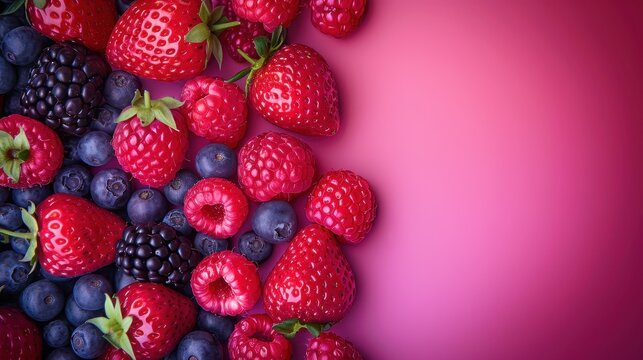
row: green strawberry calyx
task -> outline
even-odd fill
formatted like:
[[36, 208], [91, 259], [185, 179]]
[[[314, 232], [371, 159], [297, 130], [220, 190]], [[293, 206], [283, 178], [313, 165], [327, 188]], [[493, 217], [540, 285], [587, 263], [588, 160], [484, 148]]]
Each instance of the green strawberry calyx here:
[[213, 56], [221, 69], [223, 57], [223, 49], [219, 37], [224, 30], [240, 25], [240, 21], [229, 21], [227, 17], [223, 16], [224, 6], [219, 6], [213, 9], [211, 7], [211, 1], [202, 0], [201, 6], [199, 12], [199, 16], [202, 22], [193, 27], [185, 36], [185, 40], [190, 43], [199, 43], [206, 42], [206, 59], [204, 68], [207, 67], [210, 57]]
[[302, 329], [306, 329], [309, 333], [315, 337], [317, 337], [324, 331], [328, 330], [333, 325], [330, 323], [324, 324], [303, 322], [296, 318], [284, 320], [280, 323], [273, 325], [273, 329], [280, 333], [288, 338], [292, 338]]
[[21, 262], [28, 262], [31, 266], [30, 274], [33, 272], [37, 263], [37, 256], [36, 252], [38, 243], [38, 236], [39, 228], [38, 223], [35, 217], [35, 213], [36, 207], [34, 203], [30, 201], [27, 209], [21, 207], [21, 215], [23, 223], [27, 226], [29, 232], [16, 232], [0, 228], [0, 232], [3, 236], [3, 242], [8, 242], [10, 237], [15, 237], [25, 239], [29, 241], [29, 246]]
[[136, 116], [144, 127], [148, 126], [157, 120], [174, 130], [178, 131], [174, 117], [171, 110], [181, 107], [183, 103], [171, 97], [165, 97], [156, 100], [152, 100], [149, 91], [145, 90], [142, 96], [139, 90], [136, 91], [130, 107], [126, 108], [118, 117], [115, 121], [117, 123], [126, 121]]
[[20, 131], [15, 137], [4, 131], [0, 131], [0, 165], [7, 176], [11, 179], [14, 184], [19, 182], [20, 176], [21, 165], [29, 159], [30, 153], [30, 145], [23, 128], [20, 126]]
[[133, 320], [132, 316], [123, 316], [121, 308], [120, 301], [116, 295], [113, 296], [113, 301], [108, 294], [105, 294], [105, 306], [104, 304], [105, 317], [98, 317], [90, 319], [87, 321], [97, 327], [104, 335], [103, 337], [113, 346], [124, 351], [134, 360], [136, 360], [132, 345], [127, 334], [132, 324]]
[[[6, 15], [11, 14], [18, 10], [20, 7], [24, 5], [26, 1], [24, 0], [16, 0], [4, 10], [0, 15]], [[33, 3], [37, 8], [42, 9], [44, 8], [46, 4], [46, 0], [32, 0]]]

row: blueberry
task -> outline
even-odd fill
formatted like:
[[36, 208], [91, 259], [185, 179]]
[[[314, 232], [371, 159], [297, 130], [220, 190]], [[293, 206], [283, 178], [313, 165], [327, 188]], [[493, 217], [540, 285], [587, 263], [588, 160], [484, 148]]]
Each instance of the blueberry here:
[[229, 243], [228, 239], [218, 239], [214, 238], [202, 233], [197, 233], [194, 240], [195, 247], [205, 256], [218, 252], [223, 251], [228, 249]]
[[84, 323], [88, 320], [92, 318], [102, 316], [104, 312], [103, 310], [85, 310], [81, 309], [75, 301], [73, 296], [69, 296], [66, 303], [65, 308], [65, 316], [67, 320], [71, 325], [75, 327], [80, 325]]
[[[30, 245], [29, 240], [23, 238], [11, 236], [9, 238], [11, 246], [12, 249], [17, 253], [23, 256], [25, 255]], [[16, 230], [16, 232], [24, 233], [28, 233], [30, 231], [24, 228], [19, 228], [21, 229]]]
[[16, 17], [12, 15], [3, 15], [1, 16], [0, 17], [0, 46], [2, 40], [7, 33], [13, 29], [14, 29], [21, 26], [22, 22]]
[[234, 323], [233, 318], [216, 315], [200, 309], [197, 320], [197, 328], [211, 333], [214, 337], [217, 340], [221, 343], [227, 343], [229, 337], [234, 329]]
[[112, 295], [113, 293], [113, 289], [110, 282], [106, 277], [96, 274], [88, 274], [79, 278], [74, 285], [73, 296], [76, 303], [82, 310], [99, 310], [104, 308], [105, 294]]
[[17, 230], [23, 225], [21, 211], [20, 207], [9, 203], [0, 206], [0, 228], [7, 229], [13, 231]]
[[171, 226], [178, 232], [183, 235], [188, 235], [192, 233], [193, 229], [188, 222], [183, 210], [181, 209], [172, 209], [167, 213], [163, 219], [163, 222]]
[[21, 26], [11, 30], [7, 33], [5, 35], [2, 42], [2, 52], [6, 60], [15, 65], [21, 66], [30, 64], [35, 62], [45, 44], [44, 38], [33, 28], [29, 26]]
[[19, 90], [24, 90], [28, 83], [32, 66], [30, 65], [26, 65], [28, 66], [22, 66], [17, 68], [16, 71], [17, 77], [17, 81], [15, 85], [15, 88]]
[[50, 353], [46, 359], [47, 360], [78, 360], [80, 359], [73, 351], [70, 347], [66, 347], [62, 348], [59, 348], [54, 350]]
[[141, 89], [141, 82], [137, 77], [124, 71], [117, 70], [111, 73], [106, 80], [104, 90], [104, 97], [107, 103], [112, 106], [119, 109], [123, 109], [131, 105], [132, 100], [134, 96], [135, 91]]
[[99, 172], [95, 175], [92, 181], [90, 190], [91, 196], [95, 203], [101, 207], [111, 210], [115, 210], [123, 208], [127, 203], [130, 197], [132, 191], [131, 184], [129, 180], [130, 176], [120, 169], [107, 169]]
[[103, 333], [91, 323], [86, 323], [77, 327], [73, 332], [71, 336], [71, 346], [75, 354], [84, 359], [91, 359], [96, 358], [103, 354], [107, 349], [108, 344], [103, 337]]
[[193, 331], [184, 336], [177, 348], [177, 360], [209, 360], [222, 359], [222, 354], [221, 345], [215, 340], [211, 334], [205, 331], [196, 330], [198, 331]]
[[186, 194], [189, 189], [199, 181], [199, 179], [196, 175], [191, 172], [186, 170], [179, 171], [174, 179], [164, 187], [164, 193], [166, 197], [169, 202], [175, 205], [183, 205], [184, 199]]
[[59, 287], [49, 280], [44, 279], [35, 282], [27, 286], [20, 296], [19, 303], [21, 309], [31, 318], [37, 321], [45, 322], [54, 319], [63, 309], [65, 300], [63, 292]]
[[20, 261], [24, 256], [10, 250], [6, 251], [0, 252], [0, 286], [5, 286], [2, 292], [6, 292], [10, 294], [16, 294], [25, 289], [29, 280], [29, 273], [31, 269], [29, 263]]
[[92, 130], [103, 131], [109, 134], [113, 134], [116, 128], [117, 124], [115, 121], [120, 114], [120, 110], [109, 105], [106, 104], [102, 106], [92, 110], [91, 117], [90, 129]]
[[103, 131], [91, 131], [81, 137], [78, 146], [79, 158], [86, 164], [95, 167], [101, 166], [106, 164], [114, 157], [114, 150], [111, 143], [111, 136], [107, 133]]
[[162, 193], [154, 189], [142, 189], [134, 192], [127, 204], [127, 213], [132, 223], [136, 225], [141, 225], [152, 222], [158, 221], [162, 219], [167, 210], [167, 203]]
[[267, 242], [252, 231], [250, 231], [241, 236], [238, 241], [238, 251], [249, 260], [259, 264], [268, 259], [272, 253], [273, 248], [272, 244]]
[[118, 270], [116, 274], [115, 283], [115, 291], [119, 291], [123, 288], [132, 283], [136, 282], [137, 281], [133, 277], [126, 274], [121, 270]]
[[135, 0], [117, 0], [117, 6], [118, 12], [119, 14], [123, 14], [132, 4]]
[[55, 193], [64, 193], [81, 197], [89, 194], [92, 177], [90, 172], [82, 165], [69, 165], [60, 170], [55, 179], [53, 187]]
[[3, 58], [0, 58], [0, 95], [6, 94], [12, 91], [17, 83], [18, 77], [14, 66]]
[[47, 345], [53, 348], [58, 348], [63, 347], [69, 344], [70, 338], [70, 331], [69, 327], [65, 321], [58, 319], [48, 323], [43, 329], [43, 339]]
[[22, 92], [15, 89], [9, 93], [5, 96], [4, 111], [5, 115], [16, 114], [21, 114], [22, 112], [21, 100]]
[[0, 205], [4, 204], [9, 198], [10, 194], [10, 190], [8, 188], [4, 187], [0, 187]]
[[20, 207], [24, 208], [28, 208], [29, 202], [33, 202], [36, 206], [53, 193], [52, 187], [48, 185], [46, 186], [35, 186], [30, 188], [20, 189], [12, 189], [12, 199], [13, 203]]
[[206, 178], [210, 177], [225, 178], [230, 178], [237, 172], [237, 157], [233, 150], [227, 146], [222, 144], [211, 144], [202, 148], [198, 153], [196, 157], [196, 165], [197, 173], [202, 177]]
[[81, 162], [78, 149], [78, 145], [81, 139], [77, 137], [68, 136], [70, 137], [63, 137], [62, 139], [64, 152], [63, 165], [68, 165], [77, 164]]
[[257, 208], [252, 219], [252, 228], [255, 233], [267, 241], [273, 243], [289, 242], [297, 231], [297, 217], [293, 208], [288, 202], [276, 200], [260, 204]]
[[73, 278], [69, 278], [56, 276], [52, 274], [51, 274], [43, 268], [41, 266], [40, 271], [41, 275], [46, 279], [51, 281], [55, 283], [59, 283], [69, 282], [75, 279]]

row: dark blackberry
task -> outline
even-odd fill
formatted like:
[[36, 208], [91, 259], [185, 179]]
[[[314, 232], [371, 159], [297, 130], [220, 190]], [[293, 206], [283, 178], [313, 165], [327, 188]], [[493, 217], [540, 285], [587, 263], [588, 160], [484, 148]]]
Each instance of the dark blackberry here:
[[122, 239], [117, 243], [117, 251], [116, 264], [125, 274], [133, 277], [139, 281], [148, 281], [172, 286], [178, 289], [182, 288], [189, 283], [191, 272], [203, 257], [198, 250], [194, 249], [190, 240], [183, 236], [178, 235], [172, 227], [163, 223], [137, 226], [129, 226], [124, 230]]
[[44, 49], [35, 65], [31, 70], [29, 81], [21, 97], [22, 114], [44, 122], [50, 127], [70, 135], [80, 136], [89, 131], [91, 110], [103, 104], [103, 96], [102, 92], [105, 80], [110, 71], [110, 67], [100, 55], [93, 54], [80, 45], [69, 43], [58, 43]]

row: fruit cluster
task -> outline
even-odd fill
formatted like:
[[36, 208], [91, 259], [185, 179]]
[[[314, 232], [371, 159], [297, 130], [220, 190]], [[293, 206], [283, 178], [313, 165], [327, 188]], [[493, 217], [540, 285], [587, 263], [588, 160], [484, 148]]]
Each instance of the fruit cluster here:
[[[293, 349], [290, 340], [302, 328], [310, 333], [305, 359], [363, 359], [354, 344], [328, 330], [344, 318], [357, 297], [355, 275], [340, 246], [362, 242], [375, 221], [376, 203], [371, 185], [363, 178], [348, 169], [319, 173], [313, 149], [293, 133], [310, 136], [333, 136], [340, 128], [339, 96], [335, 79], [323, 56], [307, 45], [286, 43], [287, 28], [300, 13], [300, 0], [222, 0], [214, 6], [210, 0], [0, 0], [0, 195], [0, 357], [10, 359], [292, 359]], [[342, 38], [355, 30], [365, 12], [366, 1], [309, 0], [312, 24], [323, 33]], [[250, 66], [226, 80], [202, 75], [212, 56], [220, 66], [225, 56]], [[155, 81], [185, 81], [180, 98], [153, 98], [140, 79]], [[251, 111], [283, 130], [246, 136]], [[193, 159], [186, 159], [192, 135], [210, 141]], [[276, 250], [282, 255], [265, 280], [258, 271]], [[303, 224], [291, 202], [306, 193], [305, 215], [310, 224]], [[184, 167], [186, 160], [195, 165], [195, 173]], [[260, 301], [266, 313], [253, 311]], [[236, 84], [245, 77], [245, 88]], [[241, 231], [247, 223], [253, 230]]]

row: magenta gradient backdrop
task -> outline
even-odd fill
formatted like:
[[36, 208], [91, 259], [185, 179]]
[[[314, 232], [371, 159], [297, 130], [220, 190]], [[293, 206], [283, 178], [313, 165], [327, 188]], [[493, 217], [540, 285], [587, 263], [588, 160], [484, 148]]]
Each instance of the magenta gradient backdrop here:
[[[321, 35], [311, 26], [306, 9], [292, 28], [290, 41], [311, 45], [326, 57], [337, 78], [341, 92], [342, 128], [333, 138], [302, 138], [313, 147], [322, 170], [349, 168], [369, 179], [379, 196], [379, 217], [371, 235], [361, 245], [344, 248], [358, 279], [358, 297], [353, 309], [335, 331], [353, 341], [369, 359], [643, 359], [643, 210], [642, 142], [643, 98], [643, 6], [638, 1], [484, 1], [480, 0], [406, 1], [371, 1], [366, 20], [357, 33], [343, 41]], [[155, 97], [180, 94], [181, 84], [145, 83]], [[206, 74], [229, 77], [240, 67], [228, 60], [221, 72], [212, 65]], [[276, 128], [253, 114], [249, 135]], [[298, 337], [296, 354], [301, 357], [305, 336]], [[283, 250], [283, 246], [262, 272], [264, 276]], [[195, 140], [190, 159], [203, 141]]]

